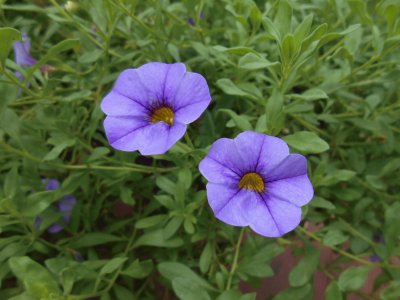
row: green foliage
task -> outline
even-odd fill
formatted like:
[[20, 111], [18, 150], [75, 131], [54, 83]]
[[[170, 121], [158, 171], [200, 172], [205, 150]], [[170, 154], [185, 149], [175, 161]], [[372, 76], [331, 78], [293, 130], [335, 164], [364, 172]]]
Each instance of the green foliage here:
[[[400, 101], [399, 75], [400, 3], [392, 0], [272, 1], [247, 0], [157, 1], [100, 0], [80, 1], [0, 1], [0, 285], [0, 299], [28, 300], [45, 299], [189, 299], [254, 300], [256, 293], [243, 294], [238, 284], [245, 281], [255, 292], [265, 277], [274, 278], [273, 260], [285, 250], [300, 259], [287, 275], [291, 286], [273, 295], [272, 299], [313, 299], [315, 271], [323, 272], [331, 280], [324, 292], [327, 300], [345, 299], [352, 293], [363, 295], [361, 290], [373, 266], [383, 271], [371, 288], [372, 297], [390, 300], [399, 299], [399, 267], [394, 258], [400, 253], [399, 237]], [[237, 249], [238, 228], [225, 225], [214, 217], [208, 205], [204, 179], [198, 171], [198, 164], [215, 140], [222, 137], [232, 138], [246, 129], [284, 138], [292, 152], [299, 152], [307, 157], [310, 177], [316, 196], [303, 210], [302, 222], [297, 230], [279, 239], [265, 239], [246, 230], [243, 241]], [[148, 61], [184, 62], [188, 70], [202, 74], [208, 82], [213, 102], [200, 118], [188, 127], [187, 135], [166, 154], [143, 158], [136, 152], [126, 153], [113, 149], [105, 138], [99, 104], [122, 70], [137, 67]], [[31, 38], [31, 54], [38, 62], [30, 67], [18, 66], [12, 53], [12, 42], [21, 41], [23, 31]], [[69, 222], [58, 234], [49, 234], [48, 228], [60, 220], [61, 215], [55, 208], [59, 199], [72, 194], [77, 200]], [[43, 178], [57, 178], [62, 185], [56, 191], [44, 191]], [[330, 262], [320, 262], [321, 252], [325, 247], [338, 254]], [[24, 76], [23, 82], [16, 75], [17, 71]], [[233, 268], [236, 252], [238, 265]]]

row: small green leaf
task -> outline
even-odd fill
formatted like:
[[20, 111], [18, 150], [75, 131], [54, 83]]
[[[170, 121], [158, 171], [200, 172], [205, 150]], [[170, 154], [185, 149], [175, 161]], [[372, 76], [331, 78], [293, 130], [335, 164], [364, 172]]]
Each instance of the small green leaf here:
[[178, 278], [184, 278], [189, 280], [200, 287], [210, 290], [216, 290], [209, 283], [185, 265], [181, 263], [177, 262], [163, 262], [158, 265], [158, 269], [162, 276], [172, 281]]
[[118, 269], [128, 258], [126, 257], [118, 257], [110, 260], [102, 267], [100, 271], [100, 275], [103, 275], [112, 273]]
[[282, 37], [291, 32], [292, 7], [291, 6], [286, 0], [280, 0], [277, 13], [274, 19], [274, 24], [280, 33], [281, 38]]
[[339, 287], [341, 291], [353, 291], [358, 289], [362, 287], [364, 284], [368, 276], [370, 269], [368, 266], [360, 266], [358, 267], [353, 267], [346, 270], [342, 273], [340, 274], [338, 282]]
[[331, 202], [323, 198], [319, 197], [314, 197], [312, 201], [310, 202], [310, 206], [314, 207], [323, 208], [330, 210], [332, 210], [336, 208]]
[[343, 243], [348, 240], [348, 236], [344, 235], [341, 231], [337, 230], [333, 229], [335, 230], [329, 230], [323, 239], [323, 244], [329, 246], [335, 246]]
[[394, 281], [390, 282], [389, 286], [385, 288], [382, 292], [380, 296], [382, 300], [398, 300], [400, 297], [400, 281]]
[[35, 299], [44, 299], [53, 293], [53, 294], [60, 295], [60, 290], [58, 285], [53, 276], [49, 272], [46, 268], [34, 261], [30, 258], [26, 256], [22, 256], [18, 257], [12, 257], [9, 261], [9, 265], [12, 271], [17, 278], [22, 281], [24, 285], [27, 292]]
[[325, 296], [326, 300], [342, 300], [343, 298], [337, 282], [336, 281], [332, 281], [328, 286], [326, 289], [325, 294]]
[[311, 89], [310, 89], [301, 94], [295, 94], [291, 95], [292, 97], [296, 99], [300, 99], [308, 101], [312, 101], [322, 99], [328, 99], [328, 95], [322, 90], [317, 88], [313, 88]]
[[11, 49], [15, 41], [22, 41], [22, 37], [20, 32], [18, 30], [8, 27], [3, 27], [5, 28], [0, 28], [0, 42], [1, 40], [0, 49], [0, 62], [3, 67], [5, 61], [6, 60]]
[[238, 115], [233, 111], [229, 109], [220, 109], [219, 111], [226, 113], [231, 117], [237, 127], [243, 131], [250, 130], [252, 130], [252, 127], [250, 123], [247, 119], [242, 116]]
[[172, 280], [172, 286], [175, 293], [179, 298], [179, 299], [184, 300], [190, 299], [191, 300], [211, 300], [211, 299], [206, 290], [203, 289], [198, 285], [190, 280], [189, 278], [180, 277]]
[[220, 79], [216, 82], [217, 86], [223, 90], [223, 92], [229, 95], [242, 96], [249, 96], [249, 94], [242, 90], [234, 84], [231, 80], [226, 78], [221, 78], [223, 79]]
[[17, 167], [13, 167], [10, 171], [5, 178], [3, 190], [4, 190], [4, 194], [6, 197], [13, 198], [16, 194], [17, 190], [19, 186], [19, 180], [18, 171]]
[[319, 153], [327, 151], [329, 149], [329, 145], [322, 139], [312, 132], [302, 131], [295, 133], [291, 135], [285, 136], [283, 139], [292, 147], [302, 152], [307, 154], [314, 153]]
[[113, 242], [121, 241], [122, 239], [119, 237], [111, 234], [98, 232], [91, 232], [78, 237], [70, 242], [69, 246], [72, 248], [81, 248], [94, 246], [108, 243]]
[[177, 237], [169, 239], [164, 238], [164, 231], [161, 229], [154, 231], [148, 232], [140, 236], [136, 241], [133, 247], [146, 246], [162, 247], [171, 248], [180, 247], [183, 243], [182, 239]]
[[133, 263], [132, 263], [125, 269], [120, 274], [125, 275], [130, 277], [139, 279], [147, 277], [152, 271], [153, 269], [153, 264], [152, 260], [139, 261], [137, 258]]
[[238, 64], [240, 68], [248, 70], [255, 70], [262, 69], [279, 64], [279, 62], [271, 62], [253, 53], [248, 53], [239, 59]]
[[200, 270], [203, 274], [207, 272], [211, 263], [213, 252], [213, 250], [211, 242], [208, 242], [204, 248], [200, 256], [199, 262], [199, 266]]
[[140, 219], [136, 222], [135, 227], [141, 229], [152, 227], [159, 224], [167, 218], [167, 215], [162, 214], [160, 215], [156, 215]]
[[308, 282], [311, 278], [319, 263], [320, 253], [319, 251], [313, 251], [307, 254], [292, 270], [289, 275], [289, 282], [292, 287], [298, 287], [302, 286]]

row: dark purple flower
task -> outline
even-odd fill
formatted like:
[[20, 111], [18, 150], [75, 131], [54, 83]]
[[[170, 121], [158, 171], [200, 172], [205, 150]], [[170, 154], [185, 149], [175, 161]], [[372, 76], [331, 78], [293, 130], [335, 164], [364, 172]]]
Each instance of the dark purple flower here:
[[185, 65], [181, 63], [168, 64], [156, 62], [150, 62], [136, 69], [127, 69], [119, 75], [111, 92], [102, 101], [101, 108], [107, 116], [104, 122], [105, 132], [110, 143], [114, 148], [124, 151], [133, 151], [138, 150], [143, 155], [163, 154], [169, 149], [184, 135], [187, 125], [199, 118], [212, 100], [209, 91], [205, 78], [199, 74], [186, 71]]
[[[58, 211], [62, 213], [62, 224], [56, 223], [52, 225], [48, 228], [48, 232], [53, 233], [57, 233], [64, 229], [63, 224], [69, 224], [73, 208], [76, 203], [76, 198], [70, 195], [65, 195], [56, 205]], [[50, 190], [54, 190], [59, 188], [60, 184], [58, 180], [54, 179], [43, 179], [42, 182], [45, 186], [45, 190], [49, 191]], [[35, 227], [39, 227], [42, 221], [40, 217], [35, 220]]]
[[[194, 19], [190, 17], [187, 21], [189, 25], [194, 26], [195, 26], [195, 22], [196, 23]], [[200, 20], [204, 19], [204, 13], [205, 12], [201, 11], [199, 17]]]
[[298, 225], [301, 219], [301, 207], [309, 202], [313, 196], [313, 187], [307, 175], [307, 162], [304, 156], [297, 154], [290, 154], [286, 142], [278, 138], [254, 132], [247, 131], [240, 134], [234, 139], [223, 138], [216, 141], [208, 154], [201, 162], [199, 168], [201, 173], [209, 181], [207, 185], [207, 195], [209, 203], [216, 217], [225, 223], [235, 226], [249, 226], [258, 234], [269, 237], [279, 237], [292, 230]]

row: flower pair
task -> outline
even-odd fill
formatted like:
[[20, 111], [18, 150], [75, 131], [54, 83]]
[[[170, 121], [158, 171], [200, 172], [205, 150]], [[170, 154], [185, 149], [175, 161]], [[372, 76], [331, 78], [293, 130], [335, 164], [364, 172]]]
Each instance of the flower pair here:
[[[278, 237], [294, 229], [301, 221], [301, 207], [310, 201], [313, 196], [313, 188], [307, 175], [307, 162], [304, 156], [297, 154], [290, 154], [287, 144], [281, 139], [254, 132], [243, 132], [234, 139], [221, 138], [213, 144], [210, 151], [200, 164], [199, 170], [208, 181], [207, 192], [208, 201], [216, 217], [225, 223], [235, 226], [250, 226], [255, 232], [268, 237]], [[120, 74], [112, 90], [102, 101], [101, 108], [107, 116], [104, 122], [105, 131], [110, 144], [116, 149], [126, 151], [138, 151], [144, 155], [163, 154], [169, 149], [184, 135], [187, 125], [199, 118], [211, 101], [209, 90], [205, 79], [199, 74], [186, 71], [185, 65], [181, 63], [169, 64], [152, 62], [135, 69], [127, 69]]]

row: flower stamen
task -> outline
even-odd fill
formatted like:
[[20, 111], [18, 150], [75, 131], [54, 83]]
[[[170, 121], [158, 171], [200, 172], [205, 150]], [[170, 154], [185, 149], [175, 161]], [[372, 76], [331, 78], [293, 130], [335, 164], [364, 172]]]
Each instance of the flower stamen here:
[[172, 124], [173, 126], [174, 118], [174, 114], [173, 110], [168, 107], [164, 106], [163, 106], [154, 110], [151, 115], [150, 119], [152, 123], [162, 122], [166, 123], [171, 126]]
[[261, 176], [258, 173], [252, 172], [248, 173], [246, 173], [241, 179], [238, 185], [240, 189], [241, 188], [252, 190], [257, 192], [261, 192], [264, 191], [265, 186], [264, 181]]

